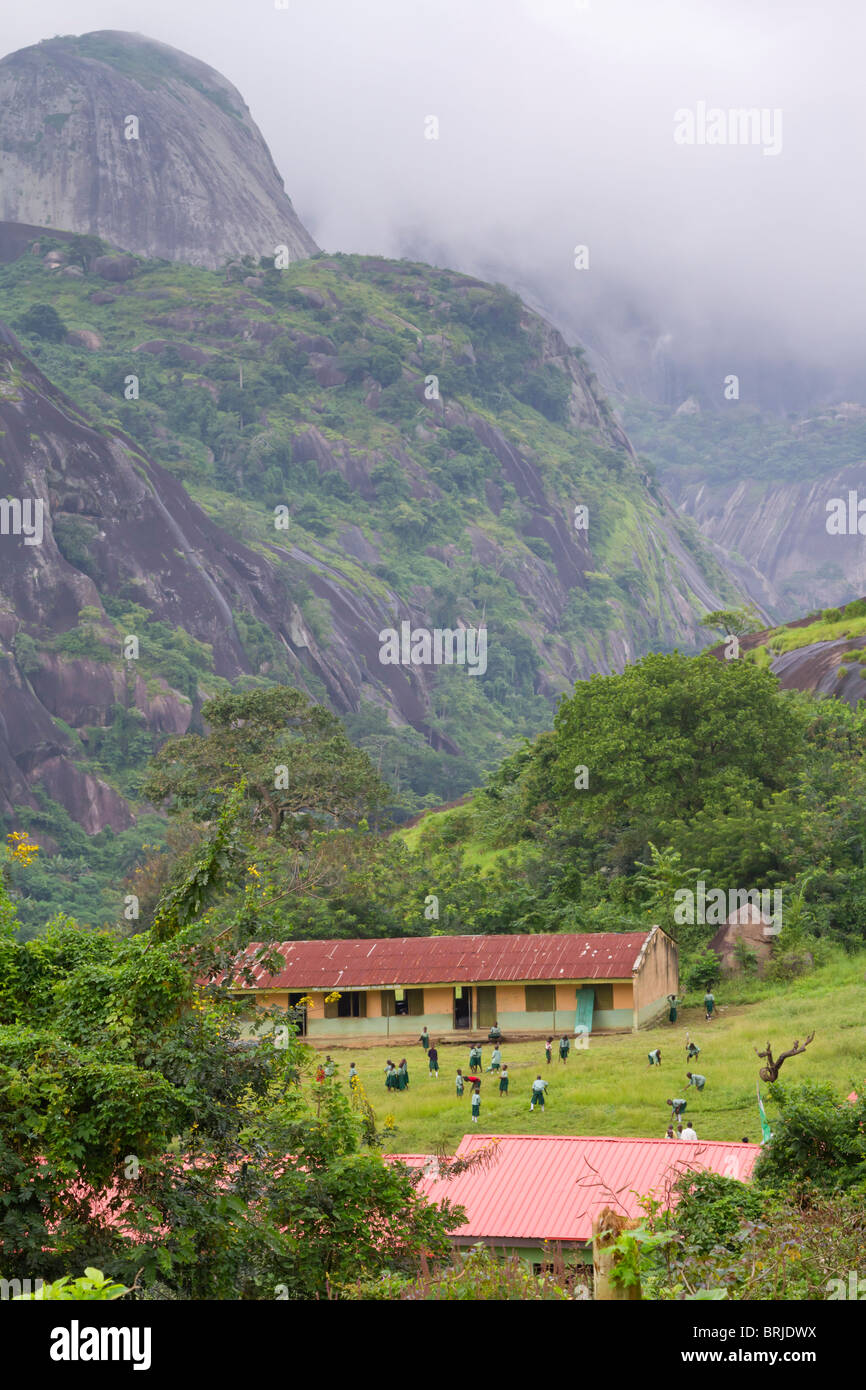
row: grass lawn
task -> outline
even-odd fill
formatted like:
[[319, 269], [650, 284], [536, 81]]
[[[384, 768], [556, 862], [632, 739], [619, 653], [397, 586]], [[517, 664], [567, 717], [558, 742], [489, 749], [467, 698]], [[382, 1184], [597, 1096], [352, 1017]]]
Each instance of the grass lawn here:
[[[587, 1050], [572, 1048], [567, 1065], [559, 1063], [556, 1046], [550, 1068], [545, 1065], [543, 1041], [503, 1046], [503, 1060], [509, 1066], [510, 1092], [500, 1100], [496, 1077], [484, 1073], [479, 1124], [472, 1124], [468, 1087], [461, 1102], [456, 1099], [454, 1079], [458, 1065], [467, 1074], [469, 1047], [439, 1041], [439, 1081], [429, 1079], [426, 1057], [418, 1044], [398, 1051], [391, 1045], [357, 1048], [340, 1044], [328, 1046], [344, 1084], [350, 1060], [355, 1062], [380, 1125], [392, 1113], [396, 1127], [386, 1149], [391, 1152], [430, 1152], [440, 1141], [453, 1148], [466, 1132], [566, 1134], [664, 1137], [669, 1117], [666, 1097], [687, 1097], [687, 1114], [701, 1139], [760, 1141], [761, 1134], [754, 1088], [760, 1063], [752, 1050], [771, 1041], [776, 1056], [815, 1029], [817, 1035], [805, 1054], [786, 1061], [780, 1079], [797, 1082], [809, 1079], [831, 1082], [840, 1096], [866, 1084], [866, 1024], [864, 1020], [866, 954], [839, 959], [753, 1003], [725, 1004], [726, 986], [716, 989], [717, 1017], [708, 1025], [700, 1008], [681, 1009], [676, 1026], [666, 1024], [635, 1034], [591, 1038]], [[397, 1063], [406, 1054], [411, 1086], [403, 1093], [385, 1091], [384, 1068], [389, 1055]], [[687, 1066], [708, 1078], [703, 1093], [686, 1089], [685, 1033], [702, 1047], [698, 1061]], [[545, 1112], [528, 1109], [531, 1082], [539, 1072], [550, 1082]], [[658, 1046], [662, 1052], [662, 1070], [648, 1067], [647, 1051]], [[488, 1066], [492, 1048], [485, 1043], [482, 1066]], [[765, 1102], [773, 1087], [760, 1083]], [[771, 1124], [774, 1106], [766, 1105]]]

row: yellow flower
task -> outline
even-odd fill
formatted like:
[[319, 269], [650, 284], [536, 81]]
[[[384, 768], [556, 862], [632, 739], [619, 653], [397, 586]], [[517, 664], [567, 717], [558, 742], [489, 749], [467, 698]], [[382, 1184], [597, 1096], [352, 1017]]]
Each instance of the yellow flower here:
[[8, 851], [10, 858], [27, 867], [39, 852], [40, 847], [36, 844], [29, 841], [29, 837], [26, 833], [12, 832], [7, 835]]
[[325, 997], [324, 1004], [330, 1004], [336, 1002], [342, 997], [339, 991], [333, 991]]

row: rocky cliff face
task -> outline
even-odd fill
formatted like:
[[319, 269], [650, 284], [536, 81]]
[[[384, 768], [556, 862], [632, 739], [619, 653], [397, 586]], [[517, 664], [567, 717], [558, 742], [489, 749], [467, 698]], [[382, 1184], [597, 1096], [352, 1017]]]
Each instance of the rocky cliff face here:
[[[121, 654], [120, 637], [103, 607], [102, 596], [125, 589], [149, 615], [209, 645], [214, 674], [234, 679], [251, 668], [234, 623], [233, 611], [241, 610], [276, 629], [303, 687], [305, 665], [319, 673], [336, 703], [345, 703], [344, 676], [324, 662], [272, 566], [210, 522], [177, 482], [122, 435], [100, 432], [12, 346], [0, 347], [0, 494], [40, 510], [41, 539], [32, 544], [13, 511], [0, 518], [0, 812], [9, 815], [15, 803], [35, 806], [31, 788], [37, 783], [89, 831], [128, 826], [133, 819], [124, 799], [103, 782], [76, 766], [82, 752], [68, 732], [110, 723], [119, 706], [137, 709], [153, 732], [178, 733], [188, 729], [194, 707], [164, 680], [144, 680]], [[83, 608], [91, 615], [93, 659], [51, 651], [52, 638], [71, 630]], [[72, 519], [86, 538], [87, 556], [70, 564], [57, 544], [57, 533]], [[38, 633], [41, 649], [24, 660], [19, 637]]]
[[828, 533], [827, 503], [842, 498], [847, 512], [849, 492], [866, 499], [866, 462], [804, 481], [765, 480], [745, 478], [735, 483], [685, 483], [674, 474], [664, 476], [674, 502], [696, 521], [721, 560], [762, 608], [781, 618], [811, 608], [834, 605], [866, 590], [866, 562], [862, 535]]
[[216, 71], [188, 55], [135, 34], [103, 30], [82, 36], [52, 39], [10, 55], [0, 63], [0, 219], [97, 235], [115, 245], [142, 255], [213, 267], [236, 255], [273, 255], [277, 246], [286, 246], [289, 261], [310, 257], [318, 249], [296, 215], [266, 145], [238, 91]]

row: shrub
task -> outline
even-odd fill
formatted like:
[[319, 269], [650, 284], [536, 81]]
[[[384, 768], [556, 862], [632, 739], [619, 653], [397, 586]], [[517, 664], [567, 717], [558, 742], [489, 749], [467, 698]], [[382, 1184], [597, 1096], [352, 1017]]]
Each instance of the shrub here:
[[59, 343], [64, 342], [66, 335], [66, 326], [53, 306], [42, 304], [36, 304], [31, 306], [19, 320], [18, 325], [22, 332], [32, 337], [37, 337], [43, 340]]
[[716, 953], [705, 947], [685, 964], [683, 975], [686, 991], [706, 990], [716, 984], [721, 976], [721, 962]]

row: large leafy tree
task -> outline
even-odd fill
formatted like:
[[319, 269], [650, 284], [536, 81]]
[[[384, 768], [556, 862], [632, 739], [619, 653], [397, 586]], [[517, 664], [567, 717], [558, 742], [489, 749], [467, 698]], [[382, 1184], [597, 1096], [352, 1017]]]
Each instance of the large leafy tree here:
[[272, 690], [223, 694], [205, 703], [201, 712], [209, 730], [203, 735], [191, 734], [167, 741], [153, 762], [142, 793], [155, 803], [168, 801], [171, 809], [189, 809], [198, 820], [211, 820], [228, 790], [243, 781], [256, 825], [271, 834], [291, 838], [308, 830], [313, 822], [346, 825], [376, 812], [388, 795], [367, 754], [351, 745], [338, 718], [322, 706], [314, 705], [297, 689], [278, 687]]
[[[558, 746], [555, 777], [565, 821], [586, 826], [595, 835], [619, 843], [623, 856], [630, 859], [659, 834], [659, 826], [700, 813], [705, 807], [747, 798], [758, 804], [794, 776], [803, 742], [805, 717], [799, 706], [779, 695], [776, 678], [742, 661], [720, 662], [709, 656], [690, 658], [674, 653], [648, 656], [619, 675], [597, 676], [576, 685], [574, 695], [560, 704], [555, 723]], [[575, 786], [575, 768], [587, 768], [587, 786]]]

